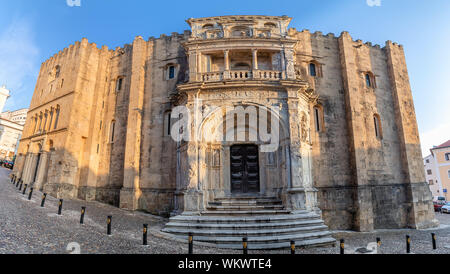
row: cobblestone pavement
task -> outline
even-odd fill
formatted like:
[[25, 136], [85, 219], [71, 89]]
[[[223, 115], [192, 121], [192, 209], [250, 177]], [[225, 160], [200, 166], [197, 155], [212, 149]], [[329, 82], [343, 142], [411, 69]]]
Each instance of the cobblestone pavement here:
[[[63, 204], [63, 211], [61, 216], [57, 215], [58, 207], [58, 199], [48, 196], [44, 208], [40, 207], [42, 193], [35, 191], [31, 201], [10, 182], [9, 178], [10, 170], [0, 168], [0, 254], [61, 254], [70, 253], [67, 246], [71, 243], [78, 243], [82, 254], [187, 254], [187, 243], [160, 237], [159, 231], [167, 220], [163, 218], [140, 212], [131, 212], [97, 202], [89, 202], [78, 200], [65, 200]], [[427, 230], [382, 230], [370, 233], [342, 232], [335, 232], [333, 236], [337, 239], [344, 238], [346, 243], [346, 253], [359, 247], [366, 247], [369, 242], [374, 242], [377, 236], [381, 238], [382, 244], [379, 253], [392, 253], [401, 254], [406, 252], [405, 234], [411, 235], [411, 253], [430, 253], [435, 254], [450, 253], [450, 215], [435, 214], [442, 225], [439, 229]], [[194, 245], [194, 252], [205, 254], [220, 254], [241, 253], [241, 251], [226, 250]], [[336, 247], [322, 248], [299, 249], [296, 253], [313, 254], [337, 254], [339, 250], [338, 244]], [[149, 224], [150, 228], [148, 239], [148, 246], [142, 246], [142, 227], [144, 223]], [[106, 236], [106, 217], [112, 215], [112, 236]], [[438, 240], [438, 250], [432, 250], [431, 232], [435, 232]], [[79, 224], [81, 206], [87, 206], [84, 225]], [[250, 254], [281, 253], [290, 253], [286, 250], [274, 251], [249, 251]]]

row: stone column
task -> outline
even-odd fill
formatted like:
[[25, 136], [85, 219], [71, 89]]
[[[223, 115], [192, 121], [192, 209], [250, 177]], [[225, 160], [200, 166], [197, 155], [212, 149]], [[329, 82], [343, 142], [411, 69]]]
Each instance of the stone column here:
[[190, 140], [188, 141], [186, 154], [185, 158], [186, 162], [187, 172], [181, 173], [184, 175], [182, 180], [185, 181], [187, 186], [184, 192], [184, 210], [183, 214], [188, 215], [198, 215], [204, 208], [203, 190], [200, 186], [199, 167], [200, 164], [199, 159], [199, 146], [197, 138], [198, 136], [198, 128], [200, 116], [199, 106], [197, 104], [194, 95], [190, 94], [186, 105], [191, 113], [190, 136]]
[[197, 56], [197, 52], [193, 51], [192, 51], [188, 53], [189, 71], [189, 80], [190, 82], [194, 82], [198, 80], [197, 71], [198, 73], [197, 66], [198, 61]]
[[30, 163], [29, 164], [30, 160], [30, 156], [31, 157], [30, 153], [28, 153], [23, 157], [25, 157], [23, 169], [22, 169], [20, 177], [21, 180], [25, 180], [28, 175], [27, 176], [28, 172]]
[[252, 58], [253, 70], [258, 70], [258, 50], [256, 49], [252, 49]]
[[280, 50], [280, 59], [282, 75], [282, 79], [286, 79], [286, 66], [285, 53], [283, 49], [281, 52]]
[[48, 171], [48, 167], [47, 163], [48, 159], [48, 152], [42, 152], [40, 158], [39, 165], [37, 169], [36, 182], [35, 180], [34, 185], [36, 189], [42, 189], [44, 185], [47, 175]]
[[288, 109], [289, 133], [290, 141], [289, 145], [290, 173], [291, 182], [285, 191], [285, 204], [288, 209], [293, 211], [304, 210], [313, 210], [310, 204], [307, 209], [306, 196], [306, 191], [304, 185], [304, 172], [303, 161], [300, 123], [301, 119], [299, 111], [299, 104], [298, 89], [294, 88], [288, 88], [288, 97], [287, 101]]
[[230, 56], [229, 50], [224, 50], [224, 66], [223, 79], [230, 79]]
[[225, 69], [223, 70], [228, 71], [230, 70], [230, 63], [229, 54], [229, 50], [225, 50], [224, 53], [224, 65]]

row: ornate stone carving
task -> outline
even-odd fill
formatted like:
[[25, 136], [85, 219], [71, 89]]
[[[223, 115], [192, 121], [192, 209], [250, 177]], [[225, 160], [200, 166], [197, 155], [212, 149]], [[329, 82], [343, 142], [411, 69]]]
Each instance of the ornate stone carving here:
[[302, 112], [301, 117], [300, 127], [301, 133], [301, 138], [302, 142], [307, 142], [308, 140], [308, 133], [307, 124], [307, 120], [306, 116], [304, 112]]

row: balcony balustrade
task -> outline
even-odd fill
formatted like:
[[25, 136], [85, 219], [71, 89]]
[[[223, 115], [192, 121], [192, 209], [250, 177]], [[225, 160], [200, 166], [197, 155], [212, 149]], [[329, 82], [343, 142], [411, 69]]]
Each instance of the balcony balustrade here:
[[233, 70], [229, 71], [213, 72], [201, 73], [201, 81], [206, 82], [226, 81], [241, 80], [257, 80], [278, 81], [283, 79], [283, 74], [281, 71], [263, 70]]

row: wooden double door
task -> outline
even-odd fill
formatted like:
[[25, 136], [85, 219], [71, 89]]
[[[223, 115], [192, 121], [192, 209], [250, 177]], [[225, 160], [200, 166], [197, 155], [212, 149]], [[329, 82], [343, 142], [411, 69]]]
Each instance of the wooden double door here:
[[235, 145], [231, 147], [230, 152], [231, 159], [230, 163], [231, 175], [231, 191], [233, 194], [248, 193], [258, 193], [260, 190], [259, 161], [259, 156], [258, 146], [254, 145]]

